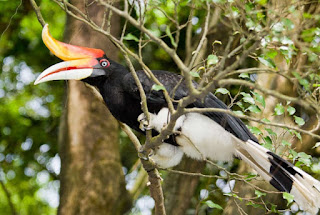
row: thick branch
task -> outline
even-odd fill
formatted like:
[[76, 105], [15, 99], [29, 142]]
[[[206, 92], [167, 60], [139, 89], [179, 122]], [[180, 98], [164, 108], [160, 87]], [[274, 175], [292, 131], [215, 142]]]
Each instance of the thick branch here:
[[[164, 204], [164, 200], [163, 193], [161, 185], [161, 178], [156, 168], [156, 166], [151, 160], [147, 160], [143, 158], [140, 158], [142, 164], [144, 169], [147, 171], [149, 178], [149, 183], [150, 181], [149, 188], [151, 197], [155, 200], [155, 214], [158, 215], [164, 215], [166, 214]], [[138, 139], [128, 126], [122, 123], [120, 123], [121, 127], [123, 130], [134, 144], [135, 147], [138, 152], [140, 151], [141, 145]]]

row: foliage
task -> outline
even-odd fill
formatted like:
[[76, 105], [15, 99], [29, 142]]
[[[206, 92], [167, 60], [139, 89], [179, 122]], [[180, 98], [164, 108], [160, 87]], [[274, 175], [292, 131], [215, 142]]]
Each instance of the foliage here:
[[[15, 211], [20, 214], [56, 214], [57, 198], [57, 192], [59, 188], [58, 175], [60, 171], [58, 167], [59, 161], [57, 154], [57, 131], [62, 108], [62, 98], [63, 88], [61, 83], [42, 85], [36, 88], [32, 85], [36, 75], [49, 65], [58, 61], [54, 57], [50, 56], [48, 50], [44, 47], [40, 37], [42, 28], [38, 22], [28, 1], [0, 1], [0, 8], [1, 17], [0, 26], [1, 31], [0, 46], [1, 71], [0, 76], [0, 98], [1, 102], [0, 109], [0, 179], [10, 195], [9, 200], [4, 189], [0, 188], [0, 210], [2, 214], [9, 214], [13, 213], [8, 201], [12, 202]], [[41, 5], [44, 12], [48, 15], [47, 19], [55, 23], [56, 27], [52, 33], [61, 38], [65, 18], [65, 14], [47, 1], [43, 1]]]

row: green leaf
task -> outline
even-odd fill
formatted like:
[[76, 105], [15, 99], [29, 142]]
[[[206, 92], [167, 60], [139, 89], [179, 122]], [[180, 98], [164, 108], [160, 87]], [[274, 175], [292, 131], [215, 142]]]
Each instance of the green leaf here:
[[262, 192], [258, 190], [255, 190], [255, 194], [258, 198], [262, 196], [266, 196], [266, 193]]
[[264, 98], [261, 94], [254, 92], [251, 93], [255, 96], [256, 101], [258, 101], [265, 109], [265, 102]]
[[258, 60], [263, 64], [268, 67], [272, 68], [276, 68], [275, 63], [270, 59], [265, 59], [261, 57], [258, 57]]
[[293, 115], [296, 111], [294, 107], [288, 106], [287, 110], [289, 114], [289, 115]]
[[248, 73], [241, 73], [239, 76], [239, 77], [244, 79], [249, 78], [250, 78]]
[[268, 123], [271, 121], [269, 120], [265, 118], [264, 118], [260, 121]]
[[206, 71], [205, 67], [202, 66], [198, 68], [197, 71], [198, 72], [202, 70], [205, 72]]
[[303, 17], [309, 19], [313, 18], [313, 15], [309, 13], [303, 13]]
[[137, 42], [139, 42], [139, 39], [137, 37], [130, 33], [129, 33], [124, 37], [122, 38], [125, 40], [133, 40]]
[[283, 193], [283, 198], [287, 200], [288, 203], [286, 204], [288, 205], [293, 202], [294, 198], [294, 196], [286, 192]]
[[300, 85], [302, 85], [308, 92], [310, 89], [310, 84], [308, 80], [301, 77], [299, 73], [295, 72], [292, 72], [292, 73], [298, 80]]
[[190, 72], [190, 74], [191, 76], [196, 78], [200, 78], [200, 77], [199, 73], [195, 72]]
[[255, 105], [250, 105], [247, 109], [252, 112], [255, 113], [261, 113], [261, 111], [259, 107]]
[[214, 208], [222, 210], [224, 209], [219, 205], [215, 203], [210, 200], [209, 200], [205, 202], [206, 205], [211, 208]]
[[228, 94], [231, 93], [225, 88], [218, 88], [217, 90], [216, 88], [215, 94], [218, 93], [225, 94], [223, 95]]
[[265, 18], [265, 14], [261, 12], [257, 12], [257, 19], [259, 20], [263, 20]]
[[294, 116], [295, 122], [300, 126], [304, 125], [305, 123], [304, 119], [300, 117], [296, 116]]
[[262, 132], [259, 128], [252, 126], [248, 126], [248, 127], [253, 134], [258, 135], [262, 134]]
[[298, 156], [298, 153], [292, 149], [289, 149], [289, 159], [290, 157], [293, 161], [294, 162]]
[[238, 106], [243, 110], [245, 109], [244, 104], [240, 101], [239, 101], [235, 104]]
[[274, 213], [278, 213], [277, 206], [277, 205], [271, 203], [271, 211]]
[[170, 28], [167, 24], [166, 33], [167, 35], [170, 39], [172, 45], [174, 45], [172, 46], [176, 48], [177, 46], [177, 45], [174, 38], [173, 38], [172, 34], [170, 30]]
[[311, 148], [316, 148], [320, 146], [320, 142], [318, 142]]
[[244, 98], [242, 98], [244, 102], [246, 102], [250, 104], [255, 104], [255, 102], [251, 95], [247, 93], [243, 92], [239, 93], [244, 96], [242, 97]]
[[284, 25], [289, 29], [287, 30], [292, 30], [294, 28], [294, 24], [290, 19], [286, 18], [284, 19], [283, 20]]
[[247, 3], [246, 2], [245, 7], [246, 12], [251, 12], [254, 8], [252, 3]]
[[282, 115], [283, 114], [285, 110], [282, 104], [280, 103], [279, 103], [275, 106], [274, 110], [276, 115]]
[[297, 138], [301, 141], [302, 139], [300, 132], [294, 131], [293, 132]]
[[255, 208], [264, 208], [259, 204], [257, 204], [251, 201], [249, 201], [245, 204], [248, 205], [253, 206]]
[[311, 157], [312, 159], [311, 155], [309, 155], [304, 152], [299, 152], [298, 155], [299, 159], [298, 157], [298, 161], [299, 161], [306, 165], [306, 166], [310, 166], [311, 164]]
[[248, 173], [246, 174], [247, 176], [246, 175], [245, 180], [250, 181], [258, 175], [252, 173]]
[[231, 197], [234, 195], [231, 193], [224, 193], [223, 195]]
[[264, 147], [270, 150], [274, 149], [273, 148], [272, 141], [270, 137], [271, 136], [265, 136], [267, 137], [263, 137], [263, 139], [265, 142], [263, 145]]
[[239, 93], [244, 96], [242, 97], [250, 97], [252, 96], [248, 93], [243, 92]]
[[216, 55], [210, 54], [207, 58], [207, 66], [213, 65], [218, 63], [219, 61], [218, 57]]
[[243, 112], [238, 110], [239, 111], [233, 111], [234, 113], [240, 116], [244, 116], [244, 113]]
[[290, 148], [291, 144], [291, 143], [285, 140], [282, 140], [281, 144], [284, 146], [289, 146]]
[[222, 42], [218, 40], [215, 40], [212, 44], [213, 47], [215, 44], [219, 44], [222, 45]]
[[161, 90], [165, 90], [165, 87], [164, 86], [153, 84], [155, 85], [153, 85], [151, 90], [160, 91]]
[[269, 128], [265, 128], [265, 129], [269, 134], [269, 135], [273, 136], [277, 136], [277, 135], [273, 130]]
[[300, 79], [299, 82], [308, 92], [310, 89], [310, 84], [308, 80], [306, 79]]
[[276, 50], [272, 49], [273, 50], [269, 50], [267, 53], [266, 51], [266, 55], [265, 53], [266, 57], [271, 58], [269, 59], [273, 59], [277, 56], [278, 52]]
[[255, 0], [255, 2], [257, 2], [259, 4], [263, 6], [266, 5], [267, 1], [268, 0]]
[[225, 193], [222, 195], [233, 197], [239, 199], [241, 201], [243, 201], [243, 198], [239, 197], [237, 194], [233, 193]]

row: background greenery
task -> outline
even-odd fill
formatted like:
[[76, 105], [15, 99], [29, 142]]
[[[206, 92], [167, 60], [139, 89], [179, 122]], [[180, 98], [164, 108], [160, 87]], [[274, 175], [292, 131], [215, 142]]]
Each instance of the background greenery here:
[[[1, 34], [0, 43], [0, 64], [1, 70], [0, 79], [0, 180], [2, 185], [0, 191], [0, 214], [13, 214], [9, 202], [12, 202], [17, 214], [54, 214], [59, 200], [57, 193], [59, 189], [59, 157], [57, 153], [57, 130], [61, 113], [64, 84], [60, 83], [48, 84], [35, 87], [33, 82], [38, 74], [51, 64], [55, 63], [59, 60], [51, 55], [42, 42], [40, 37], [42, 29], [28, 1], [0, 1], [0, 30]], [[62, 39], [66, 15], [56, 6], [48, 1], [42, 1], [41, 8], [45, 13], [45, 17], [57, 26], [52, 32], [57, 38]]]

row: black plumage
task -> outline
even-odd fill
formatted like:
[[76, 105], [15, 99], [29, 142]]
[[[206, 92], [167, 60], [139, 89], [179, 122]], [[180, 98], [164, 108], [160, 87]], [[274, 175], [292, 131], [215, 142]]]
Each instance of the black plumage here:
[[[137, 118], [142, 113], [140, 93], [132, 74], [123, 66], [109, 59], [108, 60], [112, 63], [106, 70], [106, 75], [93, 78], [92, 77], [82, 80], [97, 87], [102, 95], [109, 109], [115, 118], [136, 130], [141, 132]], [[251, 133], [241, 120], [237, 118], [224, 113], [214, 112], [209, 112], [204, 114], [224, 127], [228, 131], [243, 141], [250, 139], [257, 141], [256, 137]], [[152, 73], [165, 87], [168, 92], [176, 101], [188, 95], [188, 89], [182, 76], [171, 72], [160, 70], [153, 70]], [[144, 71], [137, 71], [138, 77], [143, 87], [147, 100], [148, 109], [150, 113], [158, 113], [163, 107], [167, 107], [167, 103], [161, 90], [155, 90], [151, 88], [155, 84], [150, 77], [148, 77]], [[189, 108], [195, 107], [200, 108], [214, 108], [229, 109], [224, 103], [211, 93], [210, 93], [203, 99], [199, 99], [187, 106]], [[194, 86], [197, 87], [197, 85], [194, 81]]]

